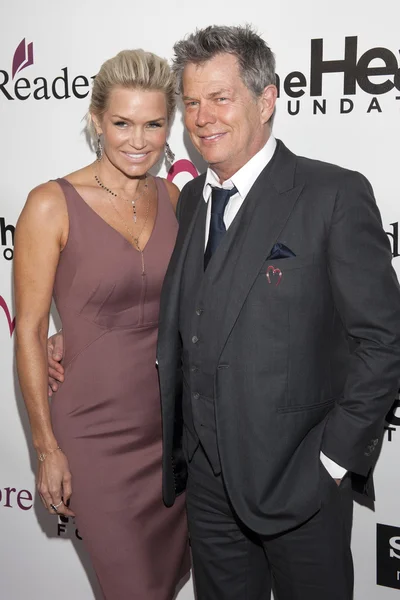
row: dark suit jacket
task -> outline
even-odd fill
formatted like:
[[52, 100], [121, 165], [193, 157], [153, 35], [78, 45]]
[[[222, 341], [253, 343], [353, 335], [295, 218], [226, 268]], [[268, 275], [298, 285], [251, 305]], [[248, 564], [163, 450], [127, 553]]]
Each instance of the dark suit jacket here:
[[[213, 358], [215, 366], [215, 404], [218, 444], [223, 475], [233, 506], [245, 524], [259, 533], [271, 534], [297, 525], [317, 511], [320, 505], [320, 450], [349, 471], [367, 477], [374, 463], [383, 433], [384, 418], [395, 398], [400, 379], [400, 294], [396, 276], [391, 266], [390, 246], [383, 228], [370, 184], [362, 175], [328, 164], [295, 156], [280, 141], [271, 164], [261, 173], [245, 200], [237, 241], [241, 250], [232, 279], [225, 281], [223, 271], [216, 282], [224, 299], [220, 304], [220, 313], [209, 323], [219, 340], [218, 351]], [[204, 175], [186, 184], [181, 194], [178, 212], [180, 226], [176, 245], [165, 279], [161, 302], [158, 354], [163, 424], [163, 491], [165, 504], [171, 505], [184, 482], [184, 466], [178, 445], [182, 429], [181, 404], [181, 345], [178, 327], [181, 276], [188, 244], [202, 198]], [[296, 257], [269, 259], [270, 252], [276, 242], [284, 243]]]

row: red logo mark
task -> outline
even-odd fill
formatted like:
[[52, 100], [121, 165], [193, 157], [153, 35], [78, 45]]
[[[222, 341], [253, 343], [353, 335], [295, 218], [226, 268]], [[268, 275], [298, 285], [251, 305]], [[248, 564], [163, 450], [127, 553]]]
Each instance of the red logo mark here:
[[17, 48], [15, 52], [13, 57], [12, 70], [12, 78], [14, 79], [15, 75], [20, 71], [33, 64], [34, 61], [33, 56], [33, 42], [26, 45], [25, 37], [20, 43]]
[[10, 333], [10, 337], [12, 336], [15, 326], [15, 318], [11, 319], [11, 316], [6, 302], [2, 296], [0, 296], [0, 306], [3, 310], [6, 316], [8, 322]]
[[[278, 286], [281, 281], [282, 277], [282, 273], [280, 269], [278, 268], [274, 268], [274, 266], [270, 265], [267, 269], [266, 276], [269, 284], [273, 283], [276, 280], [275, 286]], [[273, 275], [272, 280], [271, 280], [271, 273]], [[276, 275], [277, 275], [277, 278], [273, 277]]]
[[190, 160], [184, 159], [180, 159], [174, 163], [168, 171], [167, 180], [172, 181], [179, 173], [183, 172], [187, 172], [193, 176], [193, 178], [198, 177], [198, 172], [196, 168]]

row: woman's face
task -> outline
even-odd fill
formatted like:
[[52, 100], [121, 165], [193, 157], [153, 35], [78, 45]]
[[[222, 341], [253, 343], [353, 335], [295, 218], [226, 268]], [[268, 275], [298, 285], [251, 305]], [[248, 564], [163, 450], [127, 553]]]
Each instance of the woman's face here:
[[99, 118], [93, 116], [97, 133], [103, 135], [103, 145], [104, 155], [102, 160], [106, 159], [117, 169], [128, 177], [138, 177], [143, 175], [158, 161], [166, 143], [168, 121], [166, 97], [162, 91], [134, 89], [115, 87], [110, 94], [107, 111]]

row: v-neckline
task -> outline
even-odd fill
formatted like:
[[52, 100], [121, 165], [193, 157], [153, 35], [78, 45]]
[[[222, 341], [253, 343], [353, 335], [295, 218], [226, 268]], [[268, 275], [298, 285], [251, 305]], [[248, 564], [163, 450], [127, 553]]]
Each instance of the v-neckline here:
[[154, 180], [156, 188], [156, 200], [157, 204], [156, 209], [156, 214], [152, 230], [150, 235], [144, 247], [141, 251], [136, 248], [123, 234], [114, 227], [107, 222], [101, 215], [89, 205], [71, 182], [64, 178], [60, 178], [64, 181], [70, 186], [78, 197], [89, 210], [101, 221], [110, 229], [123, 240], [139, 255], [144, 253], [152, 239], [155, 230], [158, 222], [159, 208], [159, 191], [157, 183], [155, 177]]

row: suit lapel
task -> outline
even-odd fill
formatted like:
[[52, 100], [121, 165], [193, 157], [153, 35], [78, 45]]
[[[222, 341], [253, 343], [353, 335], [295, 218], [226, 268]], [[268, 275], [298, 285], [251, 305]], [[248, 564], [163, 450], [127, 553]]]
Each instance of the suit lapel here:
[[218, 359], [249, 292], [263, 264], [270, 253], [289, 217], [302, 190], [303, 185], [294, 186], [294, 180], [296, 157], [279, 141], [278, 146], [272, 164], [267, 166], [256, 181], [249, 193], [245, 201], [242, 214], [237, 214], [240, 220], [238, 229], [235, 236], [234, 244], [239, 250], [239, 255], [237, 259], [231, 280], [225, 282], [226, 300], [220, 302], [220, 318], [216, 322], [221, 322], [222, 326], [219, 338], [219, 346]]

